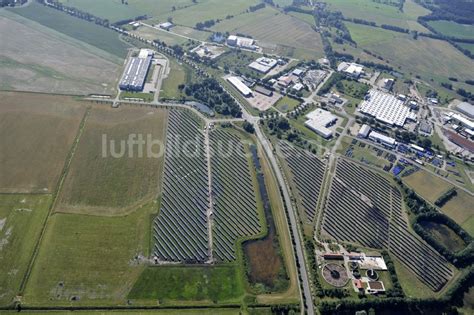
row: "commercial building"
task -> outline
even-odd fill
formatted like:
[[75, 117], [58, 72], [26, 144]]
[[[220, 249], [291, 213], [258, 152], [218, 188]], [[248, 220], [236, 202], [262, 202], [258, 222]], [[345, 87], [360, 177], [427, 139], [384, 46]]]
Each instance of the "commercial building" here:
[[292, 89], [296, 91], [301, 91], [304, 87], [304, 85], [300, 83], [295, 84], [292, 88]]
[[293, 81], [292, 77], [290, 76], [280, 76], [278, 79], [278, 85], [282, 86], [283, 87], [288, 87]]
[[417, 117], [415, 113], [411, 112], [410, 108], [404, 105], [404, 102], [391, 94], [372, 89], [369, 92], [365, 99], [358, 108], [358, 111], [374, 118], [383, 123], [393, 126], [403, 127], [407, 119], [416, 121]]
[[394, 148], [395, 147], [397, 143], [395, 139], [382, 134], [375, 131], [371, 131], [369, 135], [369, 139], [373, 141], [381, 144], [390, 148]]
[[338, 66], [337, 70], [345, 74], [357, 79], [364, 73], [364, 68], [361, 64], [353, 63], [341, 62]]
[[326, 139], [330, 138], [333, 133], [328, 127], [332, 126], [337, 120], [339, 118], [328, 111], [318, 108], [305, 116], [309, 119], [305, 122], [305, 126], [306, 126], [315, 132], [322, 137]]
[[370, 126], [365, 124], [360, 128], [360, 129], [357, 136], [360, 138], [367, 138], [367, 137], [369, 134], [371, 130]]
[[251, 90], [237, 77], [233, 76], [230, 77], [226, 80], [231, 83], [243, 96], [248, 97], [252, 96], [253, 94]]
[[462, 113], [469, 117], [469, 118], [474, 119], [474, 105], [471, 104], [466, 102], [462, 102], [456, 106], [457, 110]]
[[149, 71], [151, 64], [153, 54], [152, 50], [142, 49], [137, 57], [131, 57], [128, 62], [124, 72], [121, 79], [119, 86], [121, 90], [136, 91], [142, 91], [144, 87], [145, 81]]
[[298, 77], [302, 76], [302, 75], [306, 72], [302, 69], [297, 68], [293, 70], [292, 73], [294, 75]]
[[253, 50], [255, 50], [259, 47], [254, 44], [255, 42], [253, 39], [249, 38], [236, 36], [234, 35], [230, 35], [227, 39], [227, 44], [230, 46], [243, 48]]
[[252, 62], [249, 66], [250, 68], [262, 73], [266, 74], [267, 73], [273, 68], [276, 66], [278, 61], [271, 58], [261, 57]]

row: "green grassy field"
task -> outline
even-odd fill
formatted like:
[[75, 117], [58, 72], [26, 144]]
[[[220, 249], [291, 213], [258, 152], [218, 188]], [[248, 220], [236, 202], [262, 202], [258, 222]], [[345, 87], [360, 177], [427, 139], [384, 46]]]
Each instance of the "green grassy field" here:
[[69, 97], [30, 93], [0, 92], [1, 103], [0, 110], [0, 131], [2, 135], [10, 135], [1, 137], [0, 144], [0, 191], [10, 193], [20, 192], [25, 193], [34, 192], [49, 193], [53, 192], [58, 180], [84, 114], [86, 104], [78, 102]]
[[405, 1], [404, 12], [400, 12], [397, 7], [370, 0], [355, 0], [351, 1], [343, 0], [326, 0], [324, 1], [329, 4], [329, 10], [341, 11], [345, 17], [352, 18], [357, 18], [377, 23], [378, 25], [387, 24], [396, 26], [408, 29], [420, 31], [429, 33], [430, 32], [416, 21], [417, 17], [429, 14], [431, 12], [417, 4], [412, 0]]
[[288, 14], [298, 19], [307, 23], [312, 26], [315, 25], [315, 20], [313, 16], [314, 15], [299, 12], [289, 11]]
[[274, 105], [277, 109], [283, 112], [287, 112], [291, 111], [299, 105], [300, 105], [300, 102], [299, 101], [294, 99], [287, 96], [284, 96]]
[[434, 222], [428, 221], [423, 221], [419, 223], [434, 239], [445, 247], [453, 252], [457, 252], [463, 250], [467, 245], [461, 237], [455, 233], [452, 229], [445, 225]]
[[112, 218], [82, 215], [57, 213], [53, 214], [49, 221], [38, 255], [24, 294], [23, 302], [28, 305], [96, 305], [125, 304], [126, 296], [144, 267], [134, 258], [138, 255], [148, 256], [150, 237], [150, 217], [156, 210], [156, 204], [152, 202], [146, 205], [139, 207], [132, 213], [125, 216]]
[[175, 304], [179, 301], [206, 301], [212, 304], [213, 303], [238, 302], [244, 295], [244, 287], [238, 267], [233, 265], [224, 265], [220, 266], [198, 266], [176, 267], [168, 266], [147, 268], [141, 275], [127, 297], [131, 299], [158, 299], [161, 304]]
[[[231, 307], [227, 308], [219, 308], [207, 308], [183, 309], [141, 310], [132, 310], [96, 311], [86, 311], [82, 310], [66, 311], [30, 311], [22, 310], [22, 314], [27, 315], [72, 315], [76, 314], [85, 315], [153, 315], [223, 315], [241, 315], [240, 308], [235, 308]], [[260, 314], [267, 314], [271, 315], [272, 313], [269, 308], [257, 308], [256, 311]], [[13, 310], [11, 311], [2, 311], [2, 314], [17, 314], [18, 310]], [[261, 313], [264, 311], [268, 311], [269, 312]]]
[[[163, 145], [166, 125], [167, 111], [160, 109], [124, 107], [119, 109], [99, 108], [93, 109], [87, 121], [77, 149], [75, 153], [60, 195], [59, 204], [55, 211], [65, 212], [110, 215], [122, 214], [132, 210], [134, 205], [141, 202], [145, 199], [156, 197], [158, 193], [163, 161], [163, 148], [156, 144], [152, 149], [152, 153], [161, 153], [160, 157], [148, 156], [147, 145], [143, 144], [143, 150], [139, 151], [138, 145], [133, 145], [131, 152], [128, 146], [120, 142], [129, 140], [129, 135], [133, 134], [137, 137], [141, 136], [145, 142], [158, 141]], [[115, 140], [114, 149], [110, 142]], [[105, 145], [103, 135], [106, 135]], [[120, 154], [116, 158], [113, 154]]]
[[103, 0], [99, 1], [95, 0], [60, 0], [64, 5], [74, 7], [78, 9], [95, 15], [99, 17], [108, 19], [112, 22], [114, 22], [131, 18], [142, 15], [147, 13], [146, 11], [140, 8], [136, 4], [137, 1], [129, 1], [129, 5], [122, 4], [122, 1], [112, 0]]
[[13, 298], [18, 294], [21, 282], [24, 276], [33, 253], [36, 242], [38, 238], [48, 211], [51, 201], [51, 195], [15, 195], [0, 195], [0, 264], [1, 268], [0, 279], [0, 305], [4, 306], [13, 302]]
[[245, 13], [248, 8], [259, 3], [259, 0], [250, 0], [228, 1], [223, 6], [221, 0], [201, 0], [194, 4], [190, 1], [186, 4], [190, 6], [170, 12], [161, 12], [156, 15], [159, 21], [165, 20], [169, 17], [171, 17], [174, 23], [186, 26], [193, 27], [199, 22], [203, 22], [207, 20], [215, 20], [220, 19], [224, 20], [229, 15], [233, 15], [237, 19], [241, 13]]
[[183, 95], [178, 88], [179, 85], [184, 84], [191, 82], [192, 78], [192, 71], [187, 65], [178, 63], [178, 62], [172, 59], [170, 61], [170, 72], [168, 77], [164, 80], [162, 85], [160, 94], [159, 95], [160, 99], [178, 99]]
[[146, 93], [134, 92], [122, 91], [120, 95], [121, 100], [122, 99], [131, 98], [139, 98], [145, 101], [145, 102], [149, 102], [153, 101], [154, 95], [153, 93]]
[[122, 58], [126, 57], [128, 45], [119, 40], [118, 34], [113, 31], [86, 21], [70, 16], [65, 13], [43, 6], [34, 1], [29, 6], [22, 8], [11, 9], [11, 11], [45, 26], [76, 39], [87, 43]]
[[423, 198], [432, 203], [433, 203], [444, 193], [449, 190], [452, 186], [451, 184], [428, 172], [421, 170], [403, 178], [403, 182], [411, 188], [418, 194]]
[[474, 25], [468, 25], [460, 24], [455, 22], [442, 20], [436, 21], [431, 21], [427, 23], [435, 29], [435, 30], [444, 35], [459, 38], [474, 39]]
[[184, 38], [170, 32], [155, 29], [150, 27], [142, 26], [136, 30], [130, 32], [140, 36], [146, 39], [151, 40], [159, 40], [165, 43], [169, 46], [178, 45], [182, 45], [188, 41]]
[[458, 44], [465, 49], [469, 50], [470, 52], [474, 54], [474, 44], [460, 43]]

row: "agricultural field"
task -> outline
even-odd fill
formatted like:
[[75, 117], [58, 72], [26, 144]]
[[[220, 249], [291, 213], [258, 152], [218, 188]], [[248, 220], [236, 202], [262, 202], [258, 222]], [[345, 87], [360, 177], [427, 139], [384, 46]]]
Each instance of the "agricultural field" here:
[[[158, 193], [163, 161], [163, 149], [167, 116], [167, 111], [161, 109], [125, 107], [118, 109], [96, 107], [92, 109], [88, 117], [76, 151], [71, 164], [59, 198], [59, 205], [55, 210], [61, 212], [94, 214], [99, 215], [113, 215], [122, 214], [132, 210], [138, 204], [156, 197]], [[145, 142], [141, 149], [135, 144], [129, 152], [129, 146], [124, 143], [129, 140], [130, 133], [136, 136], [136, 140], [142, 138]], [[148, 144], [155, 140], [155, 145], [148, 150]]]
[[0, 266], [2, 266], [2, 271], [0, 274], [0, 306], [5, 306], [12, 303], [14, 297], [18, 294], [22, 280], [27, 270], [29, 263], [49, 209], [51, 202], [51, 195], [42, 194], [34, 195], [21, 195], [10, 194], [6, 195], [0, 195]]
[[160, 304], [166, 305], [169, 304], [175, 305], [180, 302], [206, 302], [210, 304], [219, 303], [239, 302], [245, 292], [243, 283], [239, 268], [233, 265], [224, 265], [222, 266], [173, 266], [151, 267], [147, 268], [141, 275], [128, 295], [128, 299], [134, 299], [141, 300], [145, 299], [152, 300], [158, 300]]
[[155, 202], [150, 203], [136, 208], [132, 213], [118, 217], [109, 217], [56, 213], [51, 216], [48, 222], [43, 240], [24, 293], [23, 302], [32, 305], [87, 305], [110, 305], [125, 304], [127, 295], [144, 268], [140, 257], [149, 256], [150, 228], [150, 217], [156, 210]]
[[[211, 132], [212, 191], [214, 204], [213, 250], [215, 258], [219, 261], [232, 261], [236, 259], [236, 246], [239, 246], [238, 241], [255, 237], [263, 232], [261, 220], [259, 214], [262, 210], [260, 199], [255, 193], [254, 172], [246, 155], [248, 150], [244, 146], [240, 137], [233, 133], [218, 129]], [[228, 152], [229, 148], [233, 151]]]
[[431, 12], [430, 11], [415, 3], [414, 0], [407, 0], [404, 6], [404, 12], [401, 12], [397, 7], [370, 0], [355, 0], [349, 2], [345, 0], [325, 0], [331, 11], [341, 11], [346, 18], [356, 18], [377, 23], [377, 25], [386, 24], [400, 27], [412, 30], [429, 33], [427, 29], [417, 22], [417, 17], [427, 15]]
[[423, 198], [433, 204], [437, 199], [452, 187], [452, 185], [440, 178], [425, 171], [421, 170], [403, 178], [403, 182], [411, 188], [418, 194]]
[[[116, 56], [67, 36], [3, 9], [0, 13], [0, 36], [3, 42], [0, 58], [0, 89], [82, 95], [96, 93], [111, 94], [115, 92], [116, 79], [119, 75], [122, 60]], [[10, 32], [13, 27], [16, 32]]]
[[231, 19], [238, 19], [240, 15], [246, 13], [249, 7], [260, 3], [258, 0], [242, 0], [226, 2], [223, 6], [221, 0], [204, 0], [194, 3], [190, 0], [188, 1], [189, 5], [185, 8], [180, 9], [170, 12], [162, 12], [154, 16], [153, 20], [164, 21], [171, 17], [174, 23], [190, 27], [194, 27], [199, 22], [203, 22], [209, 20], [225, 20], [227, 16], [235, 16]]
[[172, 32], [168, 32], [163, 30], [161, 30], [146, 26], [142, 26], [135, 30], [130, 31], [131, 33], [144, 38], [151, 41], [155, 40], [159, 40], [169, 46], [182, 45], [188, 41], [187, 39], [177, 35]]
[[[352, 37], [358, 44], [358, 48], [362, 49], [366, 49], [384, 58], [394, 68], [398, 67], [407, 73], [420, 75], [423, 79], [428, 80], [433, 79], [438, 82], [446, 82], [449, 77], [455, 77], [461, 80], [467, 80], [471, 75], [468, 69], [472, 69], [472, 61], [445, 41], [421, 37], [415, 40], [409, 35], [373, 27], [351, 23], [346, 23]], [[399, 53], [402, 46], [404, 53]], [[438, 65], [433, 69], [433, 64]], [[360, 57], [356, 53], [355, 58]]]
[[73, 7], [78, 9], [92, 14], [99, 17], [107, 19], [112, 23], [117, 21], [124, 20], [132, 18], [149, 13], [140, 7], [139, 3], [147, 1], [129, 1], [128, 5], [124, 4], [120, 1], [114, 0], [103, 0], [99, 1], [93, 0], [58, 0], [62, 3], [67, 6]]
[[[186, 262], [206, 262], [209, 257], [209, 233], [207, 213], [209, 206], [209, 187], [207, 159], [205, 149], [204, 136], [201, 130], [202, 126], [202, 121], [190, 111], [178, 110], [172, 110], [169, 115], [162, 194], [159, 214], [154, 221], [153, 229], [155, 242], [153, 254], [163, 261]], [[184, 192], [182, 186], [187, 187]]]
[[280, 140], [279, 145], [281, 150], [282, 156], [285, 160], [291, 172], [294, 184], [295, 184], [300, 202], [304, 212], [301, 214], [307, 222], [312, 223], [316, 217], [316, 212], [324, 178], [326, 164], [314, 155], [301, 149], [294, 147], [286, 142]]
[[441, 209], [444, 213], [460, 225], [470, 234], [474, 236], [474, 210], [472, 206], [474, 203], [474, 197], [463, 191], [457, 188], [457, 195], [446, 203]]
[[444, 35], [458, 38], [469, 39], [474, 39], [474, 25], [468, 25], [460, 24], [455, 22], [443, 20], [438, 20], [436, 21], [429, 21], [428, 24], [432, 27], [438, 32]]
[[5, 193], [53, 193], [69, 152], [71, 148], [86, 110], [86, 105], [66, 96], [58, 96], [32, 93], [0, 92], [1, 103], [0, 108], [0, 131], [2, 135], [9, 135], [1, 138], [0, 147], [0, 168], [1, 172], [0, 181], [0, 191]]
[[339, 241], [344, 241], [359, 244], [365, 247], [381, 249], [386, 248], [423, 283], [433, 291], [438, 292], [453, 276], [453, 272], [447, 261], [433, 249], [413, 235], [409, 230], [407, 219], [402, 211], [402, 196], [398, 189], [393, 186], [391, 182], [380, 175], [354, 163], [341, 158], [337, 162], [336, 172], [332, 182], [322, 224], [323, 235], [327, 234]]
[[465, 49], [469, 50], [470, 52], [474, 54], [474, 44], [460, 43], [458, 44]]
[[266, 8], [249, 13], [227, 20], [222, 21], [212, 28], [213, 31], [228, 32], [233, 34], [238, 33], [249, 35], [258, 40], [260, 45], [266, 47], [266, 52], [271, 53], [276, 53], [286, 50], [286, 56], [291, 57], [305, 59], [315, 59], [323, 56], [322, 44], [320, 36], [309, 24], [301, 20], [290, 15], [285, 14], [273, 8], [267, 6]]
[[34, 1], [26, 7], [10, 9], [10, 11], [40, 24], [51, 29], [105, 51], [122, 59], [126, 57], [129, 46], [120, 40], [118, 34], [111, 30], [66, 14], [62, 12], [46, 7]]

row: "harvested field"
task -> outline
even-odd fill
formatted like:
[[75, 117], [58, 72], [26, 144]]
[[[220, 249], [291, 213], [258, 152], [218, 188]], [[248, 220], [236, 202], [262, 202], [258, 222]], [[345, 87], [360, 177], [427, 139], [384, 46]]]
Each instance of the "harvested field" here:
[[[8, 11], [0, 11], [0, 38], [2, 38], [2, 48], [0, 52], [0, 89], [82, 95], [97, 93], [106, 94], [115, 94], [115, 84], [120, 72], [122, 60], [116, 56], [45, 27]], [[15, 32], [10, 31], [15, 28]]]
[[111, 305], [126, 304], [126, 296], [145, 267], [136, 257], [141, 255], [148, 256], [148, 252], [150, 236], [150, 216], [156, 211], [156, 204], [152, 201], [127, 215], [119, 217], [103, 217], [83, 215], [56, 213], [51, 216], [34, 266], [25, 291], [23, 299], [30, 305], [68, 305]]
[[[63, 212], [108, 215], [122, 214], [131, 210], [138, 204], [158, 196], [163, 161], [164, 139], [166, 127], [167, 111], [148, 107], [133, 107], [129, 106], [115, 109], [101, 107], [93, 108], [87, 120], [77, 149], [75, 153], [61, 193], [56, 211]], [[142, 139], [144, 143], [141, 149], [136, 144], [131, 148], [124, 142], [129, 140], [131, 135], [137, 139]], [[157, 143], [148, 152], [148, 146], [153, 140]]]
[[10, 136], [2, 136], [0, 143], [0, 168], [1, 172], [0, 181], [0, 192], [45, 193], [50, 193], [54, 190], [64, 165], [65, 161], [79, 128], [80, 123], [85, 113], [86, 104], [78, 102], [69, 97], [30, 93], [0, 92], [1, 103], [0, 108], [0, 134]]
[[380, 175], [345, 159], [339, 159], [337, 164], [335, 177], [333, 179], [323, 219], [322, 229], [328, 234], [337, 240], [360, 244], [365, 247], [381, 249], [386, 248], [405, 266], [414, 273], [416, 277], [433, 291], [439, 291], [452, 278], [453, 272], [447, 261], [433, 249], [410, 232], [407, 219], [402, 212], [402, 197], [398, 189], [393, 186], [391, 182]]
[[71, 16], [65, 13], [42, 5], [33, 0], [30, 5], [20, 8], [9, 9], [10, 11], [36, 22], [46, 27], [83, 42], [96, 47], [120, 58], [125, 58], [127, 54], [127, 50], [129, 46], [119, 39], [118, 33], [104, 27], [99, 26], [93, 23]]
[[451, 184], [432, 174], [422, 170], [420, 170], [408, 176], [403, 178], [403, 182], [411, 188], [418, 194], [423, 198], [432, 203], [433, 203], [442, 195], [449, 190], [452, 186]]
[[51, 195], [0, 195], [0, 264], [1, 268], [0, 277], [0, 306], [4, 306], [13, 302], [14, 297], [17, 295], [23, 277], [28, 267], [36, 242], [38, 238], [51, 202]]

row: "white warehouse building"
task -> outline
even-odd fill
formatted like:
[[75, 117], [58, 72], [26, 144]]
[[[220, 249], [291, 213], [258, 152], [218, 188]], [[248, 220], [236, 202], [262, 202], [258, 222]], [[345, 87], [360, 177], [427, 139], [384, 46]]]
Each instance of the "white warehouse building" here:
[[228, 78], [227, 77], [227, 81], [231, 83], [240, 93], [246, 97], [249, 97], [253, 95], [252, 90], [245, 85], [238, 77], [232, 76]]
[[393, 148], [395, 147], [397, 143], [395, 139], [382, 134], [375, 131], [371, 131], [369, 135], [369, 139], [373, 141], [381, 144], [388, 147]]
[[405, 106], [403, 102], [393, 95], [373, 89], [372, 89], [358, 108], [358, 111], [365, 114], [373, 117], [383, 123], [393, 126], [403, 127], [407, 119], [415, 121], [417, 120], [416, 114], [412, 112], [408, 106]]
[[322, 137], [326, 139], [330, 138], [333, 133], [328, 127], [334, 124], [337, 120], [339, 118], [328, 111], [318, 108], [305, 116], [309, 119], [305, 122], [305, 126], [306, 126], [315, 132]]

